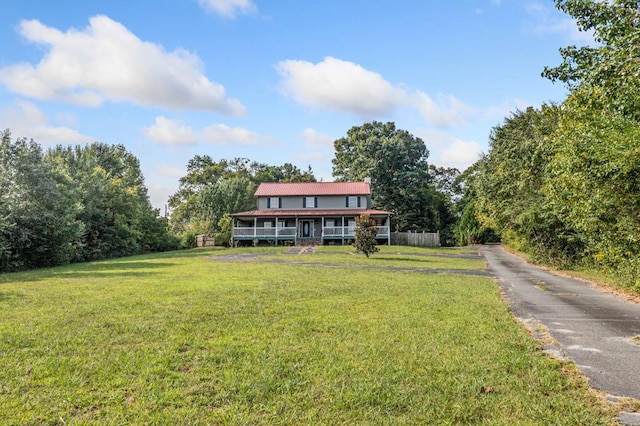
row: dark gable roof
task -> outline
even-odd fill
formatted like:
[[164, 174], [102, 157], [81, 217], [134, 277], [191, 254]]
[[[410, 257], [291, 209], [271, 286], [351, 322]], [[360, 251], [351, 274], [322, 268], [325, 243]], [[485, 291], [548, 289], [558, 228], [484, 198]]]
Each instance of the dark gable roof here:
[[254, 195], [260, 197], [293, 196], [315, 196], [338, 195], [370, 195], [370, 187], [368, 183], [362, 182], [318, 182], [306, 183], [261, 183]]

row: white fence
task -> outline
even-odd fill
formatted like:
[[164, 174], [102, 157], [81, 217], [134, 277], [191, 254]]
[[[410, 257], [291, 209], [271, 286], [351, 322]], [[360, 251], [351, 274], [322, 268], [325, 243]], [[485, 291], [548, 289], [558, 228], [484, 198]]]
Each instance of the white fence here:
[[413, 246], [424, 247], [440, 247], [440, 237], [439, 232], [433, 233], [428, 233], [408, 232], [404, 233], [398, 232], [393, 232], [391, 235], [391, 244], [394, 245]]

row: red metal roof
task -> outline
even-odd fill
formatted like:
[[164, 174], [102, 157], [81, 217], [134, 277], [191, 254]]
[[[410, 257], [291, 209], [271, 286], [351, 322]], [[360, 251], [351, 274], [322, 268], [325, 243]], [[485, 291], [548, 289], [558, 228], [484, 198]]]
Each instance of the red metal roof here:
[[306, 182], [304, 183], [261, 183], [255, 193], [256, 197], [295, 196], [311, 196], [334, 195], [370, 195], [370, 187], [368, 183], [362, 182]]
[[307, 216], [358, 216], [362, 214], [377, 215], [391, 215], [392, 213], [385, 211], [370, 209], [332, 209], [328, 210], [316, 209], [286, 210], [282, 209], [271, 209], [267, 210], [257, 210], [235, 213], [231, 214], [231, 216], [238, 217], [286, 217]]

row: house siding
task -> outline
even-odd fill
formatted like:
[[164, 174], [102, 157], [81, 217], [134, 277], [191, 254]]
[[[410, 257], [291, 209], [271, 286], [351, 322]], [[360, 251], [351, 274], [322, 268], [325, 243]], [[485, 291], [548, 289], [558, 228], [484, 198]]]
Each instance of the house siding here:
[[[257, 208], [259, 210], [298, 210], [303, 208], [332, 209], [345, 209], [345, 198], [349, 195], [339, 195], [337, 196], [317, 196], [317, 206], [315, 207], [304, 206], [304, 196], [299, 196], [281, 197], [281, 205], [280, 209], [269, 206], [269, 197], [258, 197]], [[358, 206], [350, 206], [349, 209], [357, 208], [364, 209], [371, 208], [371, 197], [359, 195], [360, 205]]]

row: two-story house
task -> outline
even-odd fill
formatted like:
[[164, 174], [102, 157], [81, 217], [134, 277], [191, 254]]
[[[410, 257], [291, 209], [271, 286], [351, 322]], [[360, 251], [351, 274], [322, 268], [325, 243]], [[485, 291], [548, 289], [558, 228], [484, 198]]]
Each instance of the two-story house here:
[[262, 183], [255, 192], [257, 199], [257, 210], [242, 212], [232, 214], [233, 222], [233, 242], [248, 241], [270, 241], [277, 245], [287, 241], [294, 244], [326, 244], [332, 242], [343, 245], [354, 239], [355, 218], [364, 213], [368, 214], [375, 221], [378, 228], [377, 240], [390, 244], [390, 212], [372, 209], [370, 185], [366, 182], [316, 182], [314, 183]]

